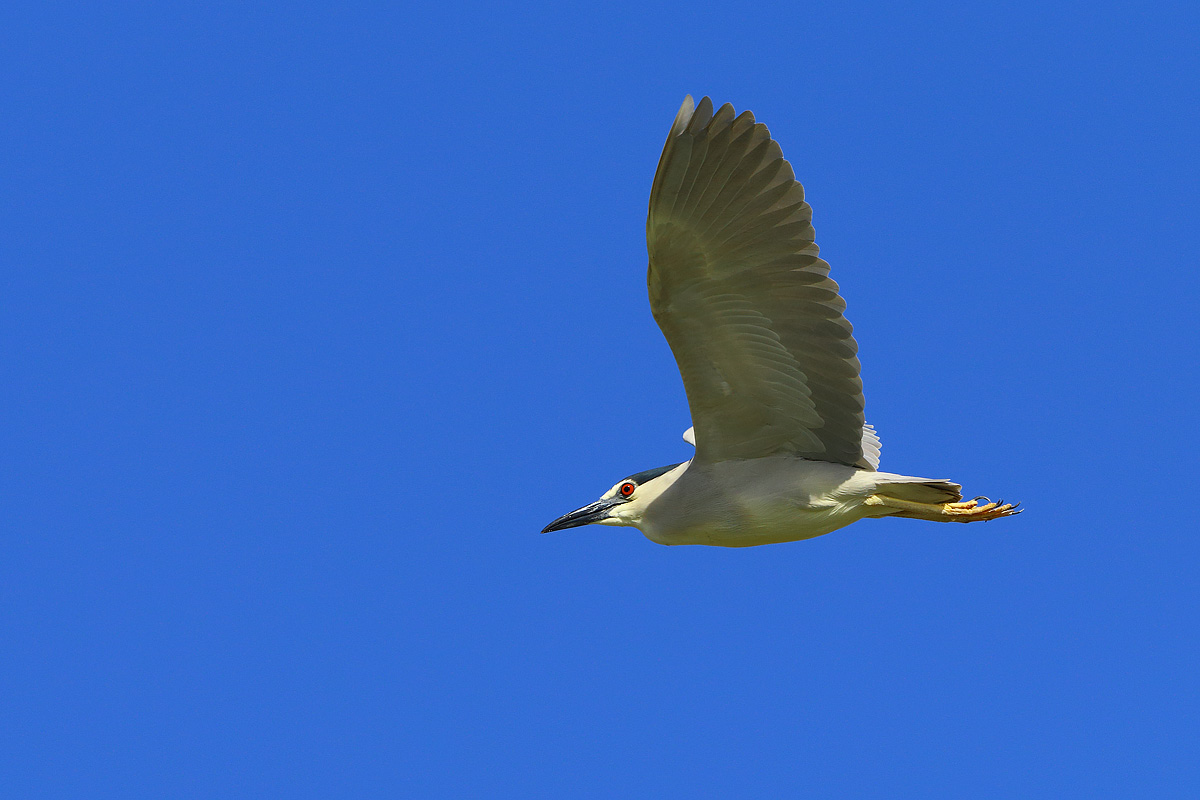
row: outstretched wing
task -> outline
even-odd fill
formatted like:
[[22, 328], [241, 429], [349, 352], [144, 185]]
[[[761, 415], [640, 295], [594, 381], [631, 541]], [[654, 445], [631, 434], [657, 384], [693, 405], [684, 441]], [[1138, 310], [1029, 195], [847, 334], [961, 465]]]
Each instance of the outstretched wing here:
[[688, 96], [674, 121], [658, 166], [650, 198], [647, 232], [650, 261], [648, 279], [651, 307], [680, 367], [694, 423], [698, 459], [708, 462], [783, 454], [865, 467], [863, 399], [856, 345], [836, 284], [828, 276], [829, 265], [818, 257], [808, 204], [788, 162], [766, 128], [747, 111], [737, 116], [729, 103], [714, 112], [707, 96], [696, 107]]

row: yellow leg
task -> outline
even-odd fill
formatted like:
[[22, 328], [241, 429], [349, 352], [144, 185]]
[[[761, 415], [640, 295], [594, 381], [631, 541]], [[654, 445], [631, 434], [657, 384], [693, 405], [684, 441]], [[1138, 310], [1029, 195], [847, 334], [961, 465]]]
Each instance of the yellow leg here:
[[[986, 502], [988, 498], [978, 498], [969, 501], [939, 504], [932, 504], [901, 500], [881, 495], [873, 495], [864, 501], [863, 505], [896, 509], [889, 515], [945, 522], [961, 522], [986, 521], [1020, 513], [1019, 504], [1007, 504], [1001, 502]], [[981, 499], [985, 501], [984, 506], [977, 503]]]

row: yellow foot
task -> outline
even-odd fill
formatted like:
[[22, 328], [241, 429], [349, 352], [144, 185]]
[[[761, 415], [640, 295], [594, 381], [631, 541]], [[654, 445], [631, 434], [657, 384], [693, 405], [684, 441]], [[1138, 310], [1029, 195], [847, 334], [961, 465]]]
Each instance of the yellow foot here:
[[[864, 501], [864, 506], [885, 508], [883, 516], [896, 516], [942, 522], [962, 522], [985, 521], [1020, 514], [1019, 504], [1007, 504], [1002, 501], [990, 502], [986, 497], [978, 497], [970, 501], [939, 504], [922, 503], [897, 499], [883, 495], [873, 495]], [[985, 501], [983, 505], [979, 505], [980, 500]]]
[[[983, 521], [1019, 514], [1019, 504], [1005, 504], [1002, 500], [998, 502], [989, 502], [984, 496], [969, 501], [943, 504], [940, 512], [951, 521], [960, 522]], [[985, 500], [985, 505], [979, 505], [978, 500]]]

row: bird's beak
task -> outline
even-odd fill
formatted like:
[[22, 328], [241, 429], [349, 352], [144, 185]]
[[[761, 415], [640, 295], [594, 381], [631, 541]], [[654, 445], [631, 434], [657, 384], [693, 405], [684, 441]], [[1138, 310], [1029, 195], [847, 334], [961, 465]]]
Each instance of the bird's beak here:
[[603, 520], [609, 517], [609, 510], [619, 502], [609, 499], [598, 501], [589, 505], [566, 514], [553, 521], [543, 529], [541, 533], [546, 533], [589, 524]]

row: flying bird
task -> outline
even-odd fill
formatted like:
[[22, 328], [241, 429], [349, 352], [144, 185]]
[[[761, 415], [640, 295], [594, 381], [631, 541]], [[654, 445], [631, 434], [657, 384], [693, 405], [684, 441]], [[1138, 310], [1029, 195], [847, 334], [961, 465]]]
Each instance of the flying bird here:
[[693, 423], [683, 437], [696, 448], [691, 461], [636, 473], [616, 483], [597, 501], [552, 521], [542, 533], [591, 524], [637, 527], [649, 540], [666, 545], [693, 544], [738, 547], [802, 540], [828, 533], [862, 519], [892, 516], [942, 522], [984, 521], [1017, 514], [1016, 506], [979, 497], [965, 502], [956, 482], [879, 472], [880, 438], [866, 420], [857, 349], [843, 301], [814, 240], [810, 206], [778, 144], [748, 110], [738, 115], [728, 103], [715, 112], [708, 96], [697, 105], [687, 95], [671, 127], [651, 188], [647, 226], [649, 296], [653, 315], [666, 338], [681, 372]]

